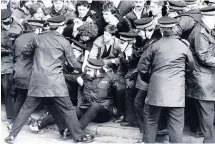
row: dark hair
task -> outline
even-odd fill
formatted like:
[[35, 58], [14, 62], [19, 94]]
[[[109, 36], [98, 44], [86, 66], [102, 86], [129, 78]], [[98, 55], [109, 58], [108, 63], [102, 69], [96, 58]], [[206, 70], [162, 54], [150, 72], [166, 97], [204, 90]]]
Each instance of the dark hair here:
[[[160, 29], [164, 36], [178, 35], [178, 32], [179, 28], [177, 24], [175, 27], [160, 27]], [[176, 28], [178, 29], [175, 29]]]
[[45, 15], [45, 12], [44, 5], [43, 5], [40, 3], [36, 3], [32, 5], [31, 5], [29, 9], [29, 12], [32, 17], [36, 12], [37, 14], [37, 12], [40, 7], [43, 11]]
[[108, 11], [109, 11], [113, 14], [116, 14], [118, 11], [116, 7], [114, 6], [113, 2], [105, 2], [102, 7], [102, 11], [105, 11], [103, 12]]
[[91, 38], [95, 38], [98, 34], [98, 28], [96, 24], [92, 22], [85, 22], [83, 25], [78, 28], [79, 33], [80, 35], [89, 36]]
[[90, 5], [87, 1], [78, 1], [78, 3], [76, 5], [75, 9], [76, 9], [75, 13], [78, 17], [79, 13], [78, 12], [78, 7], [81, 6], [83, 6], [89, 8], [91, 7], [91, 3]]
[[50, 26], [50, 30], [57, 30], [59, 26]]
[[104, 31], [111, 33], [110, 34], [115, 36], [117, 34], [118, 30], [116, 26], [112, 25], [107, 25], [104, 29]]

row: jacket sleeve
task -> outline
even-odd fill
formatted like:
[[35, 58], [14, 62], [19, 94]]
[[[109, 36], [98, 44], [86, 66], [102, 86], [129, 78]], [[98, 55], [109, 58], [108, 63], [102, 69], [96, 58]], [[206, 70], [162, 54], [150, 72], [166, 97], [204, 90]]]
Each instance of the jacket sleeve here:
[[193, 71], [195, 67], [195, 63], [194, 60], [192, 53], [190, 49], [188, 49], [187, 56], [186, 64], [187, 66], [187, 71]]
[[140, 76], [143, 81], [148, 82], [149, 78], [149, 72], [152, 60], [153, 60], [153, 54], [154, 56], [153, 52], [154, 53], [152, 49], [152, 46], [150, 46], [145, 52], [141, 57], [137, 67], [138, 73], [139, 71]]
[[213, 52], [210, 48], [210, 45], [209, 40], [205, 33], [205, 32], [200, 31], [202, 32], [196, 34], [195, 36], [194, 45], [195, 51], [200, 62], [201, 63], [207, 66], [209, 66], [215, 68], [215, 55], [214, 57]]
[[78, 69], [76, 70], [81, 71], [81, 67], [80, 63], [78, 63], [77, 59], [75, 57], [72, 47], [71, 47], [69, 42], [67, 42], [65, 49], [65, 56], [69, 65], [75, 69]]
[[90, 58], [94, 58], [97, 59], [99, 54], [99, 46], [97, 42], [98, 39], [94, 41], [92, 48], [89, 55]]
[[33, 55], [35, 50], [37, 46], [37, 38], [36, 37], [34, 38], [25, 46], [23, 48], [21, 54], [22, 52], [22, 55], [26, 56]]

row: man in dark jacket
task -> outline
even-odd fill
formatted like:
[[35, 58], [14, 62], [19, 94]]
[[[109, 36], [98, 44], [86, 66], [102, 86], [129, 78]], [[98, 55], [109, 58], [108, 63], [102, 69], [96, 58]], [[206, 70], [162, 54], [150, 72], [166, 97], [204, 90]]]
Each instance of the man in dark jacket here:
[[27, 119], [34, 110], [44, 99], [47, 105], [51, 106], [56, 104], [60, 110], [64, 118], [65, 122], [67, 126], [70, 131], [74, 141], [79, 142], [90, 142], [94, 139], [91, 137], [87, 137], [83, 130], [81, 130], [74, 108], [69, 98], [69, 93], [66, 84], [62, 69], [64, 60], [66, 60], [76, 71], [80, 71], [81, 67], [77, 62], [74, 55], [69, 42], [59, 33], [56, 31], [59, 26], [63, 24], [65, 20], [65, 16], [59, 16], [48, 19], [51, 31], [49, 31], [42, 33], [36, 37], [26, 46], [26, 50], [23, 54], [32, 54], [34, 51], [34, 62], [33, 64], [31, 78], [28, 91], [28, 96], [16, 119], [16, 120], [9, 135], [4, 141], [8, 143], [13, 143], [15, 138], [21, 130], [25, 123]]
[[155, 141], [158, 122], [160, 116], [161, 110], [165, 107], [167, 107], [169, 116], [168, 121], [168, 126], [170, 141], [172, 143], [177, 143], [182, 142], [183, 135], [184, 119], [185, 93], [185, 72], [186, 68], [190, 68], [191, 71], [194, 68], [192, 54], [189, 48], [189, 43], [177, 37], [177, 29], [176, 31], [177, 20], [172, 18], [167, 17], [163, 17], [158, 20], [158, 22], [160, 25], [163, 37], [159, 40], [150, 45], [146, 52], [142, 56], [138, 65], [138, 70], [142, 79], [147, 82], [149, 82], [148, 93], [145, 101], [144, 112], [144, 141], [148, 143], [154, 143]]
[[212, 29], [214, 29], [215, 23], [214, 24], [215, 16], [215, 6], [212, 7], [207, 7], [200, 10], [202, 15], [201, 22], [197, 24], [190, 35], [188, 40], [191, 44], [192, 51], [195, 58], [195, 62], [196, 66], [193, 72], [188, 78], [188, 96], [195, 99], [200, 125], [201, 130], [204, 136], [204, 143], [215, 143], [215, 133], [213, 125], [215, 101], [215, 79], [214, 81], [215, 75], [215, 37], [212, 33]]
[[11, 92], [13, 84], [13, 58], [14, 58], [12, 49], [14, 40], [15, 40], [20, 33], [21, 33], [22, 29], [11, 16], [12, 14], [10, 10], [6, 9], [2, 9], [1, 12], [1, 56], [1, 84], [3, 89], [2, 90], [4, 93], [5, 99], [6, 105], [5, 103], [6, 109], [6, 113], [8, 121], [9, 120], [13, 118], [13, 113], [14, 109], [13, 108], [14, 104], [13, 99]]
[[[14, 106], [14, 114], [13, 121], [15, 120], [25, 100], [27, 96], [28, 89], [31, 75], [33, 63], [33, 55], [27, 56], [22, 55], [23, 48], [37, 36], [36, 31], [36, 29], [42, 29], [42, 28], [44, 21], [38, 20], [29, 20], [28, 23], [30, 25], [32, 29], [30, 29], [30, 26], [28, 31], [22, 35], [21, 35], [15, 40], [13, 48], [14, 50], [14, 77], [16, 92], [16, 100]], [[8, 128], [10, 129], [10, 124]]]

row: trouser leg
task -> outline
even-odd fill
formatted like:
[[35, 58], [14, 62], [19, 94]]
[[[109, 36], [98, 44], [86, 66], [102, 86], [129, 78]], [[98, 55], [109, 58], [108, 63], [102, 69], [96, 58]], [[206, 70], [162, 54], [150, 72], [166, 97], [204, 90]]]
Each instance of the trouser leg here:
[[116, 100], [116, 106], [118, 114], [118, 116], [123, 116], [125, 112], [125, 92], [126, 88], [125, 81], [124, 77], [120, 76], [118, 76], [117, 85], [116, 94], [116, 98], [115, 96]]
[[43, 98], [35, 97], [27, 97], [27, 98], [22, 107], [13, 125], [10, 135], [16, 137], [21, 130], [24, 125], [28, 119], [28, 118], [33, 112], [40, 103], [42, 99]]
[[82, 129], [85, 129], [88, 124], [92, 121], [94, 120], [97, 115], [97, 114], [99, 111], [103, 106], [97, 103], [92, 103], [90, 107], [86, 110], [85, 114], [83, 115], [79, 121]]
[[17, 95], [16, 100], [14, 106], [14, 116], [13, 121], [14, 121], [19, 113], [19, 112], [23, 105], [26, 99], [28, 90], [26, 89], [21, 89], [17, 88]]
[[79, 86], [78, 83], [72, 82], [70, 82], [66, 81], [67, 86], [69, 91], [70, 98], [74, 106], [77, 106], [78, 98], [77, 99], [78, 95], [78, 90]]
[[154, 143], [156, 139], [156, 134], [157, 132], [159, 119], [162, 108], [162, 107], [153, 106], [151, 105], [145, 104], [144, 109], [144, 139], [143, 141], [147, 143]]
[[5, 102], [6, 112], [7, 119], [12, 119], [14, 116], [14, 99], [11, 93], [11, 87], [13, 83], [12, 78], [13, 80], [12, 74], [2, 74], [1, 77], [1, 81], [3, 82], [1, 82], [5, 98]]
[[168, 108], [169, 115], [168, 120], [168, 125], [169, 135], [169, 139], [171, 143], [182, 143], [183, 141], [183, 136], [184, 120], [184, 108], [174, 108], [170, 107], [172, 108]]
[[125, 122], [137, 122], [135, 111], [134, 106], [134, 102], [138, 89], [134, 88], [132, 89], [128, 89], [127, 87], [125, 97], [125, 116], [124, 118]]
[[143, 133], [143, 110], [145, 102], [145, 98], [147, 94], [147, 91], [141, 90], [139, 90], [137, 94], [134, 102], [134, 106], [137, 120], [138, 123], [140, 128], [140, 132]]
[[65, 119], [65, 122], [67, 126], [70, 131], [72, 136], [75, 141], [79, 139], [84, 137], [85, 135], [84, 131], [82, 130], [78, 121], [77, 115], [76, 115], [74, 107], [69, 97], [56, 97], [54, 98]]
[[207, 143], [215, 143], [215, 132], [213, 124], [214, 118], [214, 113], [215, 115], [214, 109], [215, 111], [214, 107], [215, 103], [214, 101], [212, 101], [196, 100], [196, 105], [198, 113], [198, 114], [200, 125], [201, 130], [204, 136], [204, 141], [202, 142]]
[[93, 121], [94, 122], [98, 123], [102, 123], [106, 122], [110, 120], [112, 116], [111, 114], [106, 108], [102, 107], [101, 108], [98, 112], [97, 115]]

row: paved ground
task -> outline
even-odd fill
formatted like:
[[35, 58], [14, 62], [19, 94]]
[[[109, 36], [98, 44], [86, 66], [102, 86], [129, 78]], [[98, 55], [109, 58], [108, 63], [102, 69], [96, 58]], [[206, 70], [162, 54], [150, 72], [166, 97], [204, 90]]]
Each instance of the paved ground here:
[[[92, 133], [96, 135], [95, 140], [93, 143], [131, 143], [131, 144], [136, 142], [142, 138], [142, 134], [140, 134], [138, 129], [134, 128], [122, 128], [119, 124], [115, 124], [111, 122], [107, 122], [109, 123], [100, 124], [96, 124], [92, 123], [86, 128], [86, 132]], [[64, 140], [62, 139], [57, 130], [55, 130], [56, 126], [51, 126], [43, 130], [45, 131], [41, 134], [32, 134], [29, 128], [26, 124], [18, 136], [15, 142], [15, 144], [63, 144], [75, 143], [72, 139]], [[6, 127], [6, 118], [5, 113], [4, 106], [2, 106], [1, 112], [1, 137], [0, 144], [4, 144], [4, 138], [9, 135]], [[194, 138], [190, 133], [185, 130], [185, 134], [183, 138], [185, 143], [202, 143], [203, 138]], [[157, 142], [161, 142], [165, 141], [169, 137], [158, 137]], [[36, 118], [39, 116], [37, 112], [32, 116]]]

